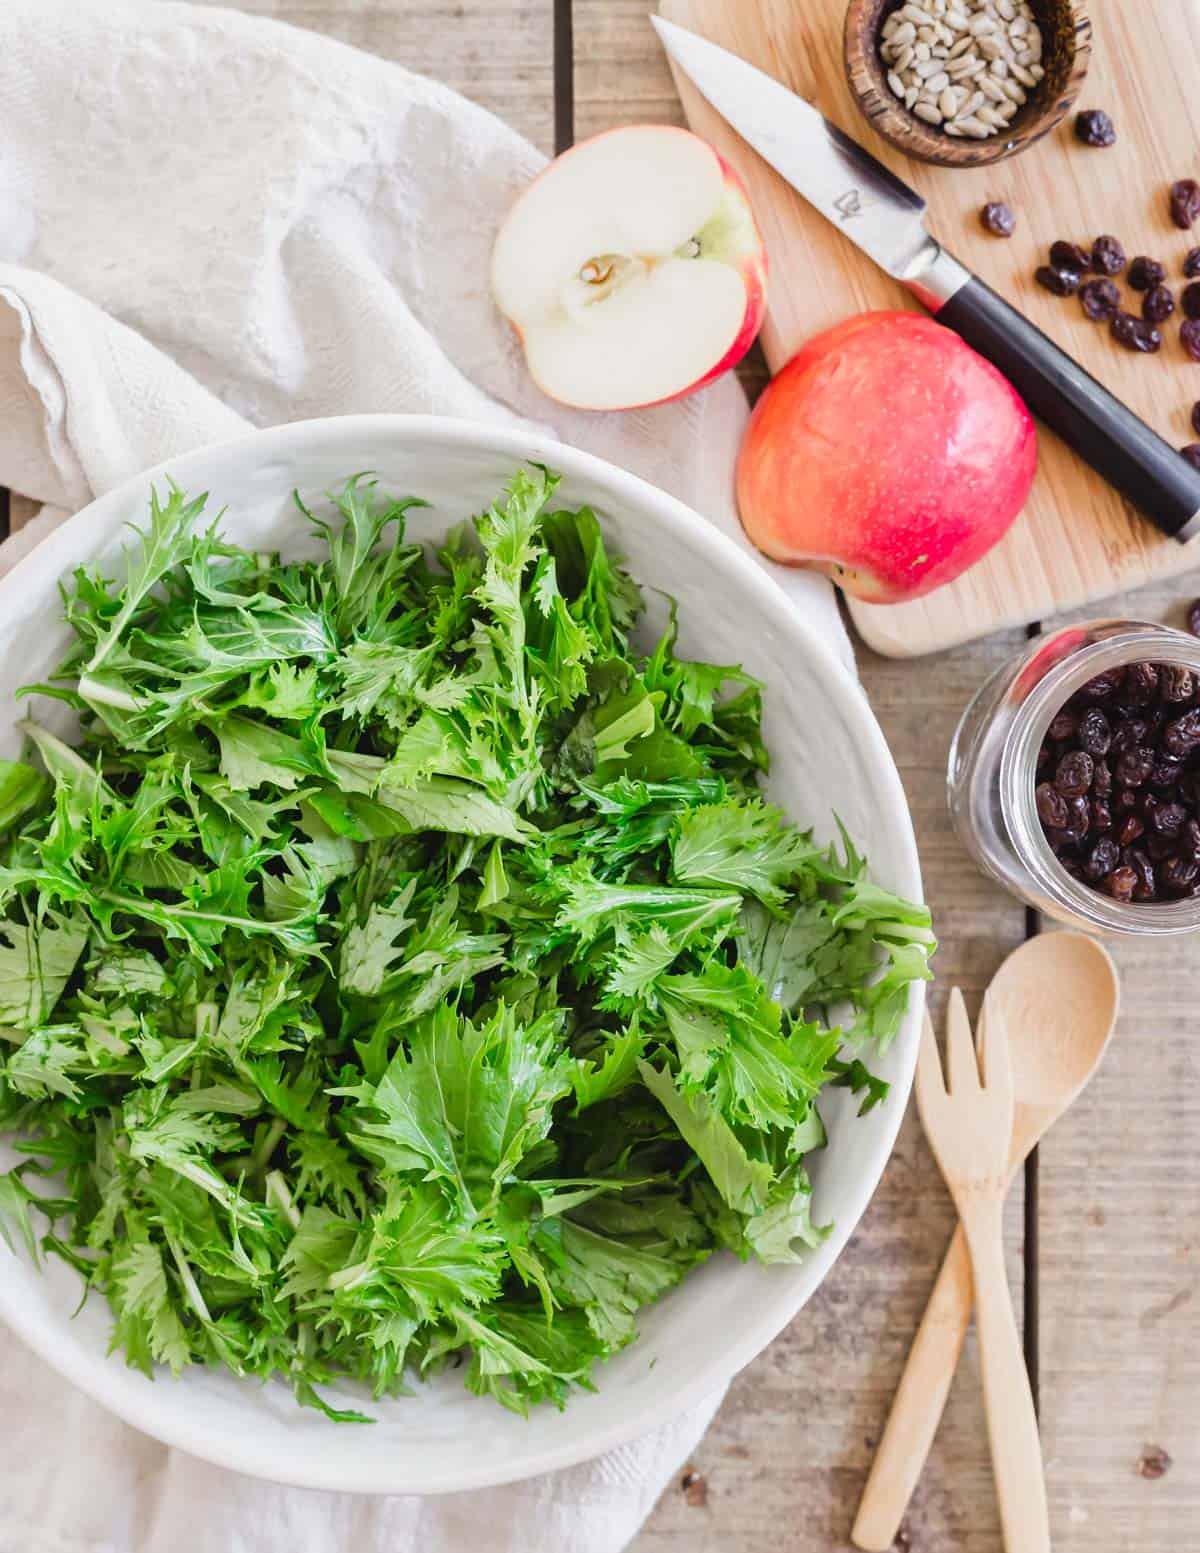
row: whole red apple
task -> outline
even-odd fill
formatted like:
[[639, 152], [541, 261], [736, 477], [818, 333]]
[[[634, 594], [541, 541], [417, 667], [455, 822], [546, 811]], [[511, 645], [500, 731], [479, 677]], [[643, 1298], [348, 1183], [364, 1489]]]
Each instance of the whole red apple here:
[[754, 544], [777, 561], [823, 570], [851, 594], [879, 603], [909, 600], [948, 582], [983, 555], [1008, 530], [1024, 503], [1036, 469], [1036, 431], [1025, 405], [1003, 375], [948, 329], [919, 314], [898, 311], [863, 313], [812, 338], [774, 379], [757, 405], [738, 458], [737, 495], [742, 523]]
[[497, 235], [492, 261], [492, 292], [521, 339], [531, 375], [546, 394], [567, 405], [598, 411], [649, 406], [696, 390], [737, 364], [755, 340], [765, 309], [766, 251], [742, 185], [729, 165], [698, 136], [670, 125], [641, 125], [606, 131], [561, 154], [519, 197]]

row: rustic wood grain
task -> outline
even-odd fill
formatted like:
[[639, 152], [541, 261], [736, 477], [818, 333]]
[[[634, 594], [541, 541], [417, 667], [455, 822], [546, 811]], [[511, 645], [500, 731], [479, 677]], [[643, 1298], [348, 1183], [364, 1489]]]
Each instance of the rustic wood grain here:
[[[1170, 180], [1193, 171], [1200, 115], [1194, 77], [1200, 56], [1200, 6], [1175, 0], [1092, 0], [1095, 35], [1092, 68], [1079, 103], [1111, 109], [1121, 136], [1113, 150], [1086, 149], [1074, 140], [1067, 122], [1019, 157], [986, 169], [942, 169], [910, 161], [875, 135], [854, 105], [842, 68], [842, 0], [663, 0], [663, 13], [723, 43], [792, 85], [922, 192], [930, 206], [930, 229], [1001, 294], [1009, 298], [1174, 444], [1192, 441], [1186, 418], [1200, 388], [1200, 372], [1178, 345], [1178, 316], [1164, 327], [1164, 348], [1152, 359], [1116, 348], [1105, 329], [1086, 322], [1077, 301], [1055, 299], [1035, 285], [1031, 275], [1054, 238], [1086, 239], [1115, 228], [1130, 252], [1161, 256], [1177, 286], [1190, 238], [1169, 224], [1165, 189]], [[953, 644], [1002, 626], [1020, 623], [1200, 564], [1200, 551], [1163, 538], [1053, 436], [1042, 430], [1040, 473], [1025, 511], [1004, 541], [958, 581], [910, 604], [888, 607], [849, 605], [861, 632], [878, 650], [906, 657]], [[767, 359], [777, 369], [811, 333], [865, 307], [913, 306], [909, 298], [760, 161], [686, 82], [680, 86], [689, 120], [724, 152], [745, 177], [772, 256], [770, 315], [763, 336]], [[976, 216], [985, 199], [1005, 198], [1019, 214], [1018, 234], [1007, 243], [985, 235]]]
[[[554, 149], [553, 0], [395, 0], [240, 0], [237, 9], [319, 32], [441, 80], [506, 120], [549, 155]], [[222, 5], [227, 0], [198, 0], [201, 4]]]
[[8, 515], [10, 532], [15, 533], [21, 528], [38, 512], [40, 504], [26, 497], [16, 493], [9, 493], [9, 510]]

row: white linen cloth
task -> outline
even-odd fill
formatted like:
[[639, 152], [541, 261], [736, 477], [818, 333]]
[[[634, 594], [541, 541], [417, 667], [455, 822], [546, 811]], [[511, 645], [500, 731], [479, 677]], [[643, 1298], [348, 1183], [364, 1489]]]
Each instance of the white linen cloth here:
[[[169, 456], [259, 425], [359, 410], [436, 413], [547, 430], [631, 469], [681, 497], [739, 539], [730, 473], [747, 411], [732, 378], [674, 406], [618, 416], [570, 413], [544, 399], [527, 378], [519, 349], [487, 299], [488, 255], [498, 220], [544, 159], [496, 119], [437, 84], [313, 34], [229, 11], [139, 0], [4, 0], [0, 27], [0, 483], [45, 504], [39, 517], [0, 549], [0, 576], [56, 522], [131, 475]], [[614, 1553], [625, 1545], [708, 1425], [719, 1398], [643, 1440], [580, 1467], [507, 1488], [444, 1498], [358, 1498], [277, 1488], [227, 1473], [160, 1445], [110, 1417], [10, 1339], [0, 1354], [0, 1553], [381, 1553]], [[828, 585], [804, 573], [782, 579], [795, 600], [849, 655]]]

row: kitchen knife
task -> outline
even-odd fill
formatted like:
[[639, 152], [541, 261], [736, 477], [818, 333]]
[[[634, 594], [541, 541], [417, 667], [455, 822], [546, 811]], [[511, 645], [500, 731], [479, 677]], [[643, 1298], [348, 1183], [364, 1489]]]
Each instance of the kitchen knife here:
[[936, 317], [1003, 372], [1033, 412], [1163, 532], [1185, 543], [1200, 533], [1200, 472], [1020, 313], [947, 252], [924, 228], [925, 201], [876, 159], [782, 83], [727, 50], [663, 18], [650, 17], [669, 56], [738, 134], [815, 208], [887, 273], [899, 281]]

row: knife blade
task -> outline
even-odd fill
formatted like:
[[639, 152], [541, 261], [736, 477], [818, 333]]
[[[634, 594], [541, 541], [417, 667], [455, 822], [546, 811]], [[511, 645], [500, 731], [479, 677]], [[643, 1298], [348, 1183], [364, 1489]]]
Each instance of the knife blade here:
[[659, 16], [650, 18], [671, 60], [750, 147], [821, 214], [888, 274], [905, 285], [921, 304], [1003, 372], [1033, 411], [1164, 533], [1184, 544], [1200, 533], [1200, 472], [1034, 325], [945, 250], [925, 227], [925, 200], [859, 144], [781, 82], [724, 48]]

